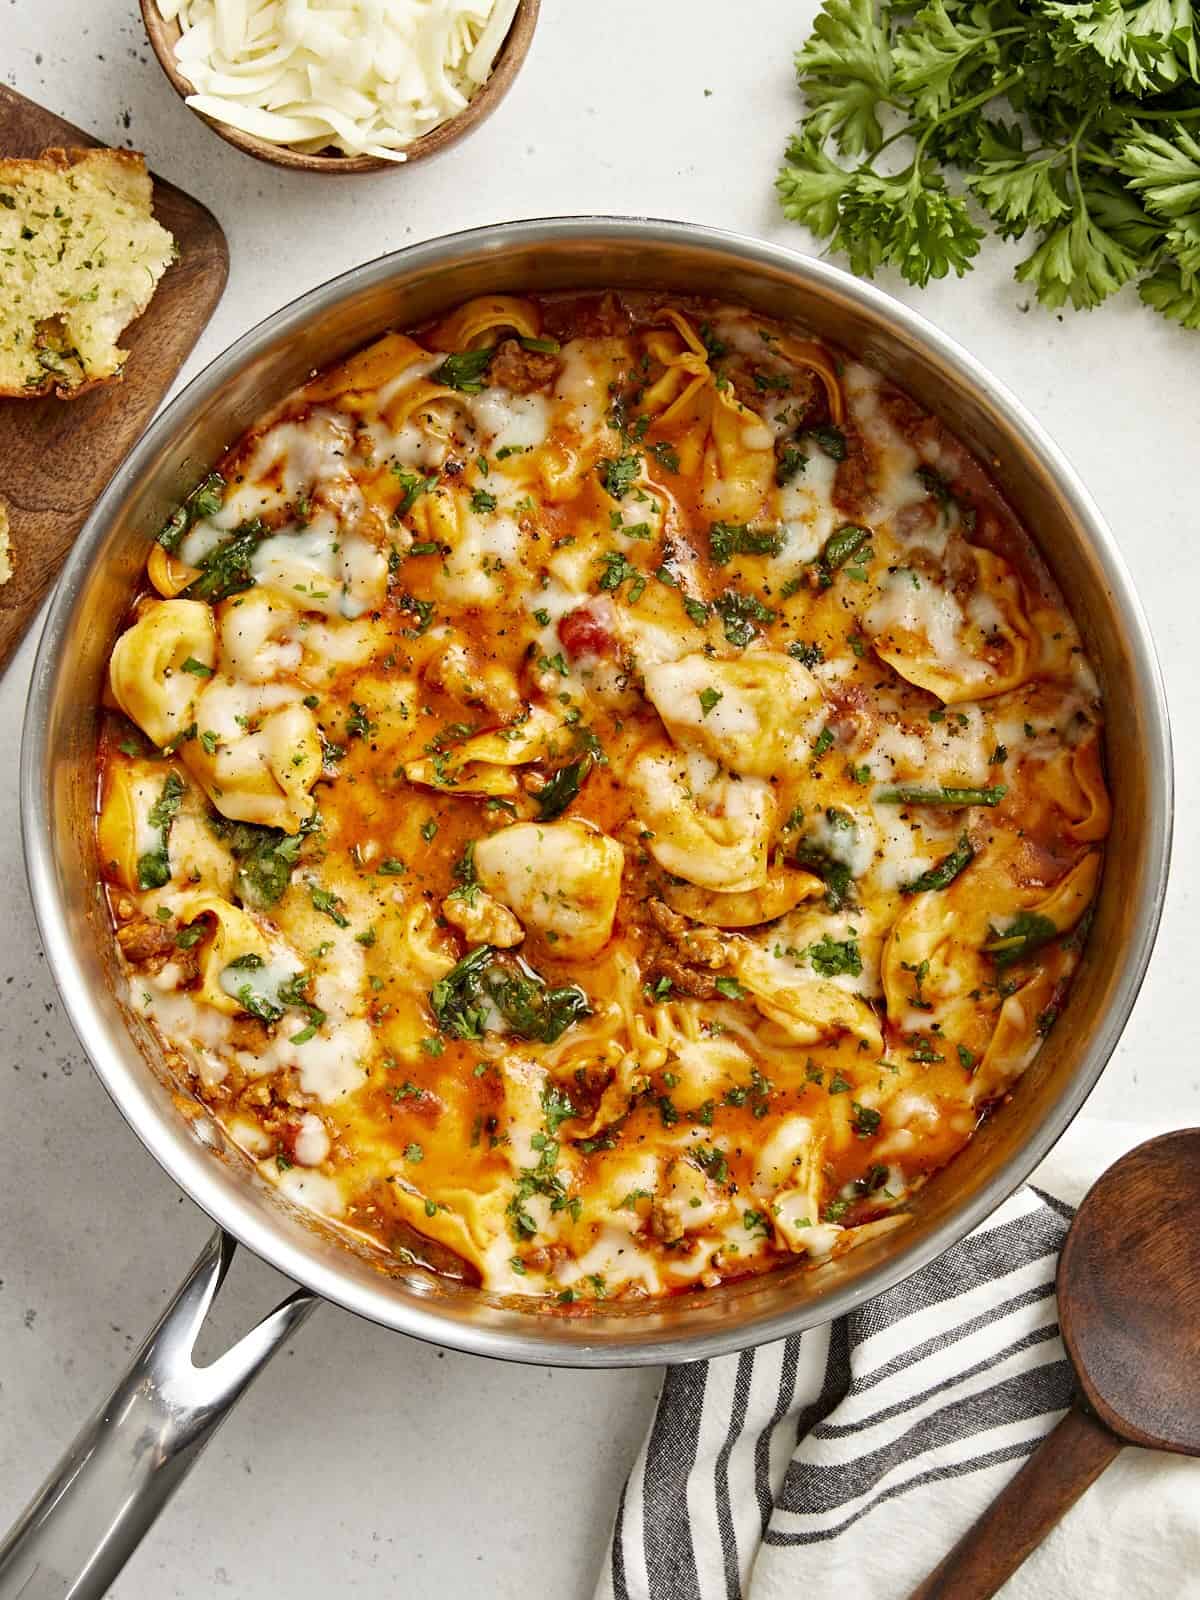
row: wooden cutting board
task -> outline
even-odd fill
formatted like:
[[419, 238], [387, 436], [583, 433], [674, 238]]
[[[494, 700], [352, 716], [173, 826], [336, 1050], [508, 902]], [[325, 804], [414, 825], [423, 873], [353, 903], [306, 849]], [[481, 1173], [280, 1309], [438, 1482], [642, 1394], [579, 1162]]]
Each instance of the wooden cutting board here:
[[[0, 398], [0, 493], [9, 507], [13, 578], [0, 588], [0, 671], [5, 667], [58, 573], [75, 537], [100, 494], [148, 422], [215, 309], [228, 275], [228, 247], [220, 225], [207, 209], [180, 189], [156, 177], [154, 181], [154, 214], [176, 239], [181, 258], [166, 271], [145, 314], [126, 330], [120, 341], [130, 352], [122, 381], [93, 390], [77, 400]], [[91, 147], [101, 142], [0, 83], [0, 154], [12, 157], [37, 157], [47, 147]]]

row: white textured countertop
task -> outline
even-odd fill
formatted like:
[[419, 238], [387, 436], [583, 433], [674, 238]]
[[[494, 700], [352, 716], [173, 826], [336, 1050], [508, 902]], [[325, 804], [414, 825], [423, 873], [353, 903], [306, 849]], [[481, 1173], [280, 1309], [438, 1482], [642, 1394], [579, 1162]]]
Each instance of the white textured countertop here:
[[[135, 0], [0, 0], [0, 69], [10, 84], [107, 140], [146, 150], [155, 168], [209, 204], [225, 226], [233, 259], [228, 290], [183, 375], [188, 376], [281, 302], [351, 266], [424, 237], [496, 220], [560, 213], [637, 213], [715, 223], [807, 249], [812, 241], [777, 217], [771, 179], [796, 110], [789, 63], [814, 7], [809, 0], [614, 0], [602, 7], [547, 0], [531, 56], [509, 98], [480, 132], [439, 160], [393, 176], [326, 182], [275, 172], [226, 147], [180, 105], [145, 44]], [[469, 1595], [574, 1600], [589, 1594], [617, 1494], [658, 1388], [655, 1372], [577, 1373], [505, 1366], [424, 1347], [324, 1307], [246, 1397], [112, 1593], [126, 1600], [348, 1595], [450, 1600]], [[33, 639], [0, 681], [0, 737], [9, 776], [0, 791], [0, 995], [0, 1527], [8, 1523], [121, 1368], [206, 1237], [209, 1224], [142, 1150], [93, 1076], [56, 1000], [29, 909], [18, 836], [15, 761]], [[1072, 458], [1115, 529], [1153, 624], [1172, 702], [1183, 818], [1200, 788], [1200, 519], [1194, 486], [1200, 451], [1200, 336], [1173, 329], [1125, 295], [1118, 305], [1061, 320], [1033, 309], [1008, 275], [1014, 252], [992, 246], [971, 278], [918, 292], [885, 282], [964, 344], [1024, 399]], [[1186, 823], [1177, 830], [1172, 888], [1154, 965], [1124, 1040], [1090, 1104], [1108, 1116], [1200, 1121], [1200, 1057], [1192, 1030], [1200, 938], [1194, 887], [1200, 839]], [[236, 1335], [286, 1287], [278, 1275], [242, 1254], [213, 1318], [213, 1347]]]

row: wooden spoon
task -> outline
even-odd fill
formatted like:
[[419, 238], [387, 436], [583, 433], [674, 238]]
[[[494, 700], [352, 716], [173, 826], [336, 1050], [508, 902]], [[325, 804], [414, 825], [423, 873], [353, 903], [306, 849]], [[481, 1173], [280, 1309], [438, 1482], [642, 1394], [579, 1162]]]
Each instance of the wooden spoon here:
[[1071, 1409], [957, 1545], [913, 1593], [909, 1600], [981, 1600], [994, 1595], [1126, 1444], [1200, 1456], [1200, 1200], [1200, 1128], [1172, 1132], [1139, 1145], [1104, 1173], [1080, 1205], [1061, 1253], [1057, 1276], [1058, 1313], [1063, 1340], [1078, 1378], [1079, 1392]]

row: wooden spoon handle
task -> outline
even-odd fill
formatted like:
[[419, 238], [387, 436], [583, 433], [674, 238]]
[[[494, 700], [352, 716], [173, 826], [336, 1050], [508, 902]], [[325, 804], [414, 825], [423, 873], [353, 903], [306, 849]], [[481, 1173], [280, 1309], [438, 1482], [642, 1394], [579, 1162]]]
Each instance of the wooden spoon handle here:
[[910, 1595], [910, 1600], [987, 1600], [1002, 1586], [1120, 1451], [1123, 1443], [1077, 1402], [953, 1549]]

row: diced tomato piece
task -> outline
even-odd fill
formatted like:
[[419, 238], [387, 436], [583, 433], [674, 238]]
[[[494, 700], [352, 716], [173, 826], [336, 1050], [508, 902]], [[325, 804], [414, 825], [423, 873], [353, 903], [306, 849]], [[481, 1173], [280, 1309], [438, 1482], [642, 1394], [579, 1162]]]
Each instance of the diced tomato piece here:
[[569, 656], [574, 659], [586, 656], [609, 656], [615, 652], [615, 640], [609, 624], [611, 612], [606, 606], [607, 616], [600, 612], [598, 606], [585, 605], [560, 617], [557, 629], [560, 641]]

